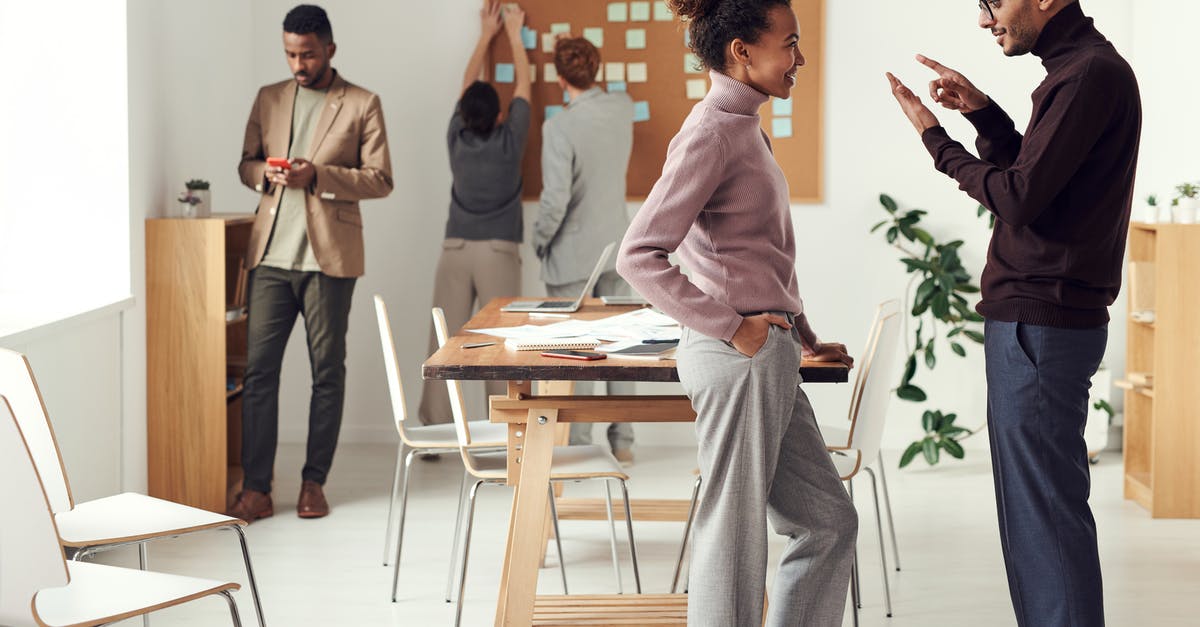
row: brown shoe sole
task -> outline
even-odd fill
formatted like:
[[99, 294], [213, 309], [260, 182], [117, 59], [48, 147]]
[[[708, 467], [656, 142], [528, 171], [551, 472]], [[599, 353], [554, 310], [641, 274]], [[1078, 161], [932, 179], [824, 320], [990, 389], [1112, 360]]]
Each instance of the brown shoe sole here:
[[327, 516], [329, 512], [301, 511], [297, 511], [298, 518], [310, 519], [323, 517]]
[[242, 518], [232, 513], [226, 514], [233, 517], [242, 519], [247, 523], [252, 523], [257, 520], [264, 519], [274, 515], [273, 506], [266, 509], [256, 513], [251, 517]]

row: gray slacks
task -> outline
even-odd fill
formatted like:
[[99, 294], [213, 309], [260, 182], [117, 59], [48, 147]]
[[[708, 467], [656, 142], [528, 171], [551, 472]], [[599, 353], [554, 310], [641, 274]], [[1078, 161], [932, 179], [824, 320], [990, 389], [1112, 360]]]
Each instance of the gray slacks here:
[[761, 626], [767, 564], [767, 520], [778, 534], [789, 537], [771, 593], [766, 626], [836, 627], [842, 624], [857, 532], [857, 514], [826, 449], [809, 401], [799, 384], [800, 342], [796, 332], [772, 326], [765, 344], [754, 357], [745, 357], [728, 343], [685, 328], [677, 354], [679, 378], [697, 413], [698, 460], [703, 482], [694, 524], [693, 549], [689, 577], [689, 626]]
[[[592, 296], [610, 295], [629, 295], [632, 288], [614, 271], [602, 273], [593, 289]], [[633, 423], [625, 423], [611, 423], [606, 431], [611, 450], [630, 449], [634, 442]], [[548, 297], [576, 299], [587, 282], [585, 280], [559, 285], [545, 284]], [[571, 423], [569, 444], [593, 444], [593, 427], [595, 423], [584, 423]], [[614, 395], [635, 395], [634, 382], [609, 381], [607, 385], [607, 393]], [[577, 381], [575, 385], [575, 395], [588, 395], [593, 393], [594, 387], [593, 382]]]
[[[520, 296], [521, 262], [517, 243], [504, 240], [465, 240], [461, 238], [447, 238], [443, 243], [443, 250], [436, 267], [433, 305], [444, 310], [449, 333], [453, 334], [467, 322], [475, 310], [495, 298]], [[424, 380], [418, 414], [420, 422], [426, 425], [453, 422], [446, 382], [442, 380]], [[502, 381], [487, 381], [486, 388], [487, 395], [501, 395], [506, 393], [506, 383]], [[432, 355], [438, 348], [437, 339], [430, 320], [428, 354]]]

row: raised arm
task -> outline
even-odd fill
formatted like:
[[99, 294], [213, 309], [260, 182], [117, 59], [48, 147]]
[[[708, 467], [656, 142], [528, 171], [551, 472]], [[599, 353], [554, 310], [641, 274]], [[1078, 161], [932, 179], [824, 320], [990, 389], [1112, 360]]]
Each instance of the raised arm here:
[[516, 85], [515, 84], [514, 98], [523, 98], [528, 102], [531, 98], [531, 80], [528, 56], [522, 41], [521, 34], [525, 19], [525, 12], [514, 3], [505, 7], [503, 19], [506, 32], [511, 46]]
[[481, 33], [465, 71], [460, 95], [472, 84], [480, 78], [486, 54], [491, 41], [502, 27], [500, 6], [498, 0], [487, 0], [480, 12]]

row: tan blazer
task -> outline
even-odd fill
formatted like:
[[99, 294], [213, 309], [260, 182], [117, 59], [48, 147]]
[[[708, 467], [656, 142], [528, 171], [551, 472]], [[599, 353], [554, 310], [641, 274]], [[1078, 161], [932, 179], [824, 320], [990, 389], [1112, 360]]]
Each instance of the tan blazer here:
[[[386, 197], [393, 189], [390, 158], [380, 100], [377, 95], [347, 82], [337, 74], [327, 94], [324, 107], [305, 157], [315, 165], [316, 179], [306, 196], [307, 232], [315, 256], [324, 274], [336, 277], [357, 277], [364, 273], [364, 250], [359, 200]], [[266, 157], [286, 157], [289, 151], [296, 84], [292, 78], [260, 89], [249, 117], [238, 171], [243, 183], [261, 194], [247, 252], [246, 266], [253, 269], [262, 261], [273, 226], [283, 188], [268, 183], [265, 178]]]

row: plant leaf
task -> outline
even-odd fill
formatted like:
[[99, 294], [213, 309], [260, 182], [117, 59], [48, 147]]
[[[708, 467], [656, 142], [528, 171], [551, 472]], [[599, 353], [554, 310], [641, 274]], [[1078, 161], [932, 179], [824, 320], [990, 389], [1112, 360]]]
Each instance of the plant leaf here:
[[900, 387], [896, 392], [897, 396], [903, 400], [914, 402], [924, 402], [927, 398], [927, 394], [920, 388], [910, 383]]
[[896, 202], [888, 194], [880, 194], [879, 200], [884, 209], [891, 213], [895, 214], [898, 208]]
[[884, 220], [879, 222], [872, 227], [869, 232], [872, 233], [876, 232], [880, 228], [885, 225], [890, 221]]
[[910, 355], [906, 363], [904, 374], [903, 373], [901, 388], [906, 387], [915, 374], [917, 366], [915, 354], [914, 355]]
[[886, 238], [888, 243], [890, 244], [894, 243], [898, 236], [899, 232], [897, 227], [894, 226], [889, 228], [886, 232]]
[[931, 339], [929, 343], [926, 344], [924, 352], [924, 358], [926, 366], [931, 370], [936, 367], [936, 357], [934, 353], [934, 341]]
[[913, 228], [913, 231], [919, 241], [927, 246], [934, 246], [935, 242], [932, 236], [925, 230], [918, 228]]
[[967, 283], [960, 283], [956, 285], [955, 290], [959, 292], [966, 293], [971, 293], [971, 294], [980, 292], [980, 288], [971, 284]]
[[904, 468], [914, 459], [916, 455], [922, 451], [922, 443], [919, 441], [915, 441], [911, 443], [902, 456], [899, 463], [899, 468]]
[[922, 429], [928, 434], [935, 430], [934, 420], [935, 416], [933, 411], [927, 410], [922, 413]]
[[953, 439], [947, 438], [943, 438], [940, 442], [940, 447], [953, 457], [957, 459], [963, 459], [965, 453], [963, 447], [958, 442]]
[[939, 460], [939, 447], [932, 437], [926, 437], [922, 443], [922, 448], [924, 456], [928, 464], [932, 466], [937, 464]]
[[971, 339], [977, 343], [982, 344], [985, 342], [983, 333], [977, 331], [971, 330], [964, 330], [964, 334]]
[[964, 347], [960, 344], [956, 342], [950, 342], [950, 346], [953, 352], [962, 357], [966, 357], [966, 352]]

